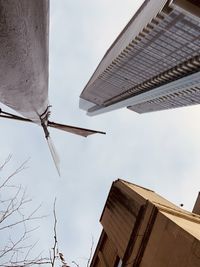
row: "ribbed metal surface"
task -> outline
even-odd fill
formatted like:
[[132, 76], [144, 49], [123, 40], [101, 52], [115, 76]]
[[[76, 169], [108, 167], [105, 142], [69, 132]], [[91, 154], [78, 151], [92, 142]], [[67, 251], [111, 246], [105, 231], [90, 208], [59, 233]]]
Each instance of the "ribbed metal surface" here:
[[163, 110], [181, 107], [187, 106], [195, 104], [200, 104], [200, 87], [193, 87], [195, 88], [190, 88], [182, 91], [180, 92], [174, 93], [147, 101], [130, 107], [128, 108], [138, 113], [143, 113], [161, 110]]
[[101, 251], [106, 264], [111, 267], [113, 266], [114, 267], [114, 266], [116, 259], [117, 255], [117, 251], [114, 244], [113, 245], [112, 241], [107, 238], [102, 249], [102, 251]]
[[[129, 44], [123, 51], [119, 53], [117, 57], [112, 61], [108, 67], [103, 70], [93, 83], [89, 83], [84, 90], [84, 96], [90, 101], [97, 105], [97, 108], [106, 107], [149, 90], [154, 90], [152, 89], [190, 75], [200, 70], [200, 19], [188, 11], [176, 6], [170, 7], [166, 6], [163, 10], [157, 14]], [[192, 100], [186, 103], [189, 104], [199, 103]], [[96, 108], [91, 108], [92, 112]]]
[[[174, 10], [169, 15], [161, 14], [150, 23], [147, 26], [143, 31], [116, 60], [99, 78], [102, 82], [101, 85], [104, 89], [104, 81], [117, 87], [119, 89], [115, 92], [121, 91], [120, 99], [126, 96], [125, 94], [129, 94], [134, 93], [134, 87], [145, 82], [146, 81], [155, 77], [166, 71], [175, 67], [185, 61], [185, 73], [191, 70], [188, 68], [186, 59], [189, 60], [199, 55], [200, 40], [199, 35], [200, 28], [197, 21], [182, 14], [178, 11]], [[168, 80], [169, 82], [171, 78], [169, 74]], [[125, 92], [124, 91], [131, 89], [131, 91]], [[184, 76], [184, 66], [182, 74]], [[198, 64], [195, 68], [199, 68]]]
[[110, 193], [107, 204], [101, 222], [103, 226], [105, 231], [107, 234], [109, 239], [111, 239], [117, 249], [119, 257], [123, 258], [125, 252], [128, 244], [129, 240], [137, 215], [139, 211], [140, 204], [128, 198], [117, 188], [113, 187], [112, 191]]
[[118, 255], [117, 250], [115, 244], [109, 239], [104, 230], [103, 230], [99, 241], [93, 258], [91, 262], [90, 267], [94, 267], [92, 266], [99, 267], [103, 267], [107, 266], [112, 267], [116, 267], [116, 261], [117, 263], [119, 258]]

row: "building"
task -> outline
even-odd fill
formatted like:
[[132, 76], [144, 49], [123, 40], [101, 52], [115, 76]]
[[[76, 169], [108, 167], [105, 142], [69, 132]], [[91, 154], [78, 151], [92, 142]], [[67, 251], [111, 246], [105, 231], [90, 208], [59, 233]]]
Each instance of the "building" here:
[[120, 108], [125, 107], [138, 113], [142, 113], [168, 109], [192, 105], [200, 103], [200, 0], [145, 0], [143, 4], [108, 50], [89, 81], [80, 95], [80, 108], [86, 110], [88, 115], [94, 115]]
[[[148, 267], [200, 267], [200, 216], [194, 213], [188, 212], [168, 201], [154, 192], [150, 190], [122, 180], [116, 180], [113, 184], [109, 193], [100, 221], [103, 227], [102, 232], [91, 263], [90, 267], [117, 267], [121, 266]], [[199, 198], [195, 205], [197, 210], [197, 204], [200, 204], [200, 198]]]

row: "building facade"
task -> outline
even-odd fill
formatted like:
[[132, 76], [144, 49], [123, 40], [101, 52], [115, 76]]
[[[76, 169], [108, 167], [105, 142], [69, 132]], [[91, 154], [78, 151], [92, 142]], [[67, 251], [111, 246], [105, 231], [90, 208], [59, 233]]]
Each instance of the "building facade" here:
[[113, 184], [110, 190], [100, 221], [103, 227], [103, 229], [90, 266], [93, 267], [118, 267], [122, 266], [147, 267], [200, 267], [200, 216], [194, 213], [188, 212], [168, 201], [151, 190], [138, 186], [122, 180], [116, 180]]
[[145, 0], [143, 4], [106, 53], [86, 86], [80, 96], [80, 108], [86, 110], [89, 115], [96, 115], [105, 112], [124, 107], [128, 107], [129, 109], [138, 113], [142, 113], [192, 105], [200, 103], [200, 0]]

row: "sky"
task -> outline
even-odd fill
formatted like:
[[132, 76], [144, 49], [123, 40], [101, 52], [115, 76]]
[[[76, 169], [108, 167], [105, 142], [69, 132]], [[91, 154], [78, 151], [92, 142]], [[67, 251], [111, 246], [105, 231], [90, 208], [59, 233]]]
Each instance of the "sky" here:
[[0, 144], [1, 149], [0, 158], [1, 163], [11, 153], [13, 158], [1, 175], [5, 176], [28, 158], [28, 168], [15, 177], [16, 183], [20, 183], [26, 188], [28, 197], [32, 198], [30, 209], [42, 202], [41, 214], [49, 215], [39, 222], [40, 228], [33, 234], [35, 239], [39, 239], [38, 248], [46, 253], [53, 245], [53, 219], [52, 214], [54, 198], [57, 198], [56, 210], [58, 221], [57, 227], [59, 246], [69, 264], [74, 260], [81, 266], [86, 266], [93, 236], [96, 245], [102, 228], [99, 221], [112, 181], [121, 178], [153, 190], [178, 205], [183, 203], [185, 209], [192, 210], [200, 187], [200, 138], [200, 105], [196, 106], [139, 115], [127, 109], [123, 109], [89, 118], [83, 110], [79, 110], [79, 96], [106, 51], [126, 24], [134, 14], [143, 1], [119, 0], [78, 0], [74, 1], [64, 0], [51, 0], [50, 13], [50, 34], [49, 99], [52, 108], [51, 121], [75, 125], [82, 127], [106, 131], [106, 135], [95, 135], [85, 138], [52, 129], [50, 133], [61, 159], [61, 177], [58, 176], [41, 129], [37, 125], [19, 122], [0, 120], [1, 133]]

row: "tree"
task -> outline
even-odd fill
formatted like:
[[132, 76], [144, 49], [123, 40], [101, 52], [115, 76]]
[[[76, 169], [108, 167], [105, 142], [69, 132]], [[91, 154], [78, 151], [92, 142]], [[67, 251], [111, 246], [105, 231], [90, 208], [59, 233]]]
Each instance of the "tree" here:
[[[32, 200], [26, 197], [26, 192], [21, 185], [16, 185], [13, 181], [15, 176], [26, 168], [26, 162], [23, 163], [9, 175], [5, 178], [1, 175], [0, 180], [0, 247], [0, 267], [17, 267], [46, 264], [50, 264], [49, 258], [45, 258], [40, 255], [33, 257], [31, 252], [37, 243], [32, 244], [28, 242], [30, 242], [31, 233], [37, 229], [35, 228], [31, 228], [31, 222], [34, 220], [41, 220], [43, 216], [39, 216], [38, 213], [40, 206], [33, 210], [28, 213], [24, 211], [26, 206], [29, 205]], [[0, 175], [3, 170], [10, 161], [11, 157], [10, 155], [0, 167]]]
[[[33, 250], [38, 242], [32, 243], [31, 234], [38, 229], [37, 227], [33, 227], [33, 221], [40, 220], [45, 216], [38, 215], [38, 213], [40, 206], [28, 212], [26, 208], [30, 206], [32, 199], [26, 197], [26, 192], [22, 186], [12, 182], [16, 176], [26, 168], [27, 160], [6, 177], [0, 176], [0, 267], [25, 267], [43, 265], [53, 267], [59, 266], [64, 267], [70, 267], [67, 263], [62, 252], [60, 252], [58, 248], [57, 227], [56, 204], [56, 199], [54, 200], [53, 213], [54, 219], [53, 240], [53, 247], [49, 249], [49, 254], [46, 258], [41, 255], [33, 256]], [[10, 155], [0, 167], [0, 175], [4, 169], [7, 166], [11, 159]], [[89, 267], [92, 255], [93, 245], [93, 238], [90, 251], [90, 255], [87, 261], [87, 267]], [[72, 261], [73, 266], [80, 267], [75, 261]]]

